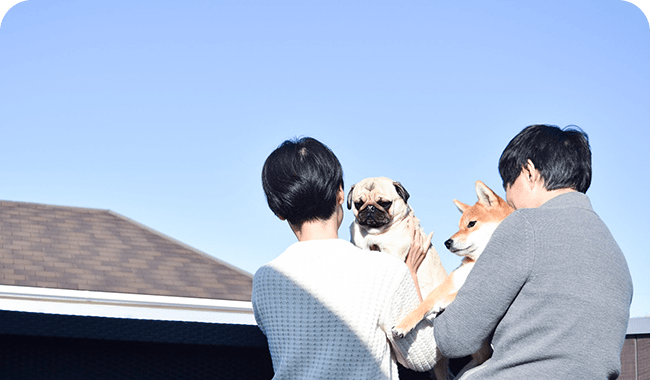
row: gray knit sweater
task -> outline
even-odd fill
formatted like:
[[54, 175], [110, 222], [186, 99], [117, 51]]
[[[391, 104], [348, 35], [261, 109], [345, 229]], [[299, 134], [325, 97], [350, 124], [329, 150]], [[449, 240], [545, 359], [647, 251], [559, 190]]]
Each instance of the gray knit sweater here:
[[462, 357], [478, 350], [485, 339], [491, 339], [494, 350], [493, 357], [483, 365], [467, 373], [462, 379], [590, 379], [615, 379], [620, 372], [620, 354], [626, 331], [632, 294], [632, 282], [624, 256], [608, 229], [593, 210], [587, 196], [577, 191], [555, 197], [538, 208], [516, 210], [500, 225], [452, 304], [434, 320], [434, 333], [439, 349], [448, 357]]

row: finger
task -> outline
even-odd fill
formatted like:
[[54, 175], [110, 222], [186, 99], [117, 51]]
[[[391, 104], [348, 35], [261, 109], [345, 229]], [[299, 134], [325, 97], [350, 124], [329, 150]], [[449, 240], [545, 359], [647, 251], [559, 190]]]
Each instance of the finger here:
[[419, 230], [415, 230], [412, 235], [412, 242], [413, 248], [410, 250], [414, 251], [419, 250], [422, 246], [422, 238], [421, 233]]
[[425, 242], [426, 242], [425, 246], [429, 247], [432, 243], [431, 243], [434, 232], [431, 232], [428, 236]]

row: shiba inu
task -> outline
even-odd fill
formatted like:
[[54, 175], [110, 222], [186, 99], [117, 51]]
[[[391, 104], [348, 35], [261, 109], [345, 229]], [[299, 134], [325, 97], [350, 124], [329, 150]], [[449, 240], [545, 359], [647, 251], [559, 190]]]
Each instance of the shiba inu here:
[[[491, 236], [498, 226], [514, 209], [482, 182], [476, 181], [477, 204], [470, 206], [456, 200], [454, 202], [462, 214], [459, 224], [459, 231], [443, 244], [453, 253], [463, 257], [461, 265], [448, 276], [443, 283], [427, 296], [423, 303], [391, 330], [395, 338], [403, 337], [428, 315], [440, 313], [454, 300], [458, 291], [465, 281], [475, 262], [485, 248]], [[490, 357], [490, 347], [486, 344], [473, 358], [466, 368], [479, 365]]]

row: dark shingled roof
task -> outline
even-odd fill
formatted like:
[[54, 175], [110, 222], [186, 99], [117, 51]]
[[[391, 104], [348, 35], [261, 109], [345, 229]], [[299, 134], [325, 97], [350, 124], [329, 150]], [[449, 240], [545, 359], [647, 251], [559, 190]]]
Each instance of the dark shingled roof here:
[[0, 201], [0, 285], [7, 285], [157, 295], [250, 301], [252, 286], [252, 275], [112, 211], [106, 210], [46, 205], [20, 202]]

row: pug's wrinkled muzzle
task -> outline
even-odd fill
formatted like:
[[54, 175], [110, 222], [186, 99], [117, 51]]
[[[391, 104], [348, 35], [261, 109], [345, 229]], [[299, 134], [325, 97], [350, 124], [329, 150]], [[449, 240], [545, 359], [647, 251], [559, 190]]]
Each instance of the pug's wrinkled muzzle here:
[[381, 227], [389, 223], [390, 219], [386, 212], [372, 205], [369, 205], [359, 212], [358, 216], [358, 220], [359, 224], [367, 227], [376, 228]]

